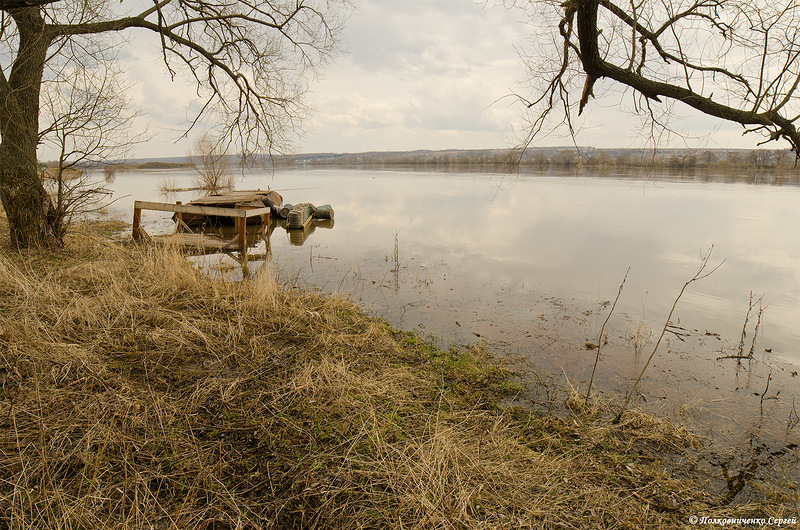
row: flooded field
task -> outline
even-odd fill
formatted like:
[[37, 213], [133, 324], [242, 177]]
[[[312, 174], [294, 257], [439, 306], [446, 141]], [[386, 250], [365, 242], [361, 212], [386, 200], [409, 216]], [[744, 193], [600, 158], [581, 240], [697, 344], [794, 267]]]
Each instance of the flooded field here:
[[[711, 249], [710, 268], [722, 265], [707, 278], [692, 284], [679, 301], [667, 333], [634, 397], [637, 405], [684, 422], [698, 432], [740, 440], [767, 437], [777, 446], [796, 446], [798, 437], [800, 323], [800, 186], [764, 175], [670, 175], [521, 175], [336, 168], [279, 170], [271, 174], [251, 174], [237, 180], [238, 189], [275, 188], [288, 203], [333, 204], [335, 221], [298, 238], [277, 227], [271, 234], [272, 270], [287, 279], [352, 298], [364, 308], [401, 328], [417, 330], [445, 342], [480, 342], [513, 360], [515, 368], [532, 376], [553, 378], [585, 390], [594, 363], [599, 332], [629, 266], [630, 270], [618, 303], [607, 325], [595, 382], [608, 396], [624, 396], [648, 359], [681, 286], [698, 270], [701, 257]], [[117, 214], [128, 220], [134, 200], [164, 200], [156, 191], [166, 175], [179, 186], [190, 181], [191, 173], [120, 173], [112, 186], [118, 196], [128, 195], [113, 206]], [[155, 233], [172, 228], [166, 213], [146, 212], [142, 222]], [[207, 258], [206, 266], [226, 269], [234, 277], [242, 272], [230, 258]], [[168, 199], [190, 201], [190, 193]]]

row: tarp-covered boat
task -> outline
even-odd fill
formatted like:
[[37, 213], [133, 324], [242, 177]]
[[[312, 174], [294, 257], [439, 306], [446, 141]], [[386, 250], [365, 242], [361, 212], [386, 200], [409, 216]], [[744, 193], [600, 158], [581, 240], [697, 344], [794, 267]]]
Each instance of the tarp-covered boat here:
[[[226, 208], [258, 208], [269, 207], [275, 212], [283, 203], [282, 197], [277, 191], [271, 190], [259, 190], [226, 191], [192, 200], [188, 204], [193, 205]], [[218, 226], [232, 223], [232, 218], [198, 214], [190, 214], [184, 213], [181, 218], [187, 226]], [[262, 222], [262, 218], [257, 216], [248, 219], [249, 224]]]

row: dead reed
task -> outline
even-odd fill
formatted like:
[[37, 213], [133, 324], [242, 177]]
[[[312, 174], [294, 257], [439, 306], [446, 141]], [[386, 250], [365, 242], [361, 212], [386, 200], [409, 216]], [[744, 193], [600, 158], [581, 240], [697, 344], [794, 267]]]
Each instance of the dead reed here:
[[195, 270], [173, 249], [124, 247], [84, 233], [72, 233], [65, 251], [0, 251], [0, 435], [0, 529], [87, 528], [263, 529], [274, 528], [670, 528], [685, 524], [688, 515], [711, 510], [699, 486], [671, 478], [661, 467], [658, 451], [680, 451], [692, 438], [629, 412], [620, 425], [599, 424], [593, 419], [560, 419], [498, 405], [517, 388], [481, 347], [443, 351], [364, 315], [347, 301], [278, 285], [265, 271], [242, 283], [216, 281]]

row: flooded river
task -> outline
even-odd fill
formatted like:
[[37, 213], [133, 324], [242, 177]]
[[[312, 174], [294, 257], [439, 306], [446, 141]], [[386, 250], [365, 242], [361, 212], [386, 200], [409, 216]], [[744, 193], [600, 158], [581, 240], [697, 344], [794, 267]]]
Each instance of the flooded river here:
[[[608, 325], [596, 378], [600, 390], [611, 396], [624, 396], [649, 356], [680, 288], [698, 271], [701, 257], [713, 247], [709, 268], [722, 265], [708, 277], [690, 285], [678, 303], [670, 328], [639, 388], [638, 405], [685, 422], [695, 430], [740, 439], [763, 431], [789, 445], [796, 444], [800, 355], [800, 185], [768, 175], [726, 174], [685, 175], [575, 174], [508, 175], [479, 173], [334, 168], [281, 170], [238, 178], [237, 189], [270, 188], [279, 190], [287, 203], [332, 204], [335, 212], [334, 228], [319, 228], [299, 239], [278, 228], [271, 234], [272, 268], [280, 276], [355, 299], [362, 307], [401, 328], [416, 330], [446, 342], [483, 341], [492, 349], [514, 360], [514, 367], [534, 377], [553, 377], [585, 390], [596, 353], [586, 345], [595, 342], [628, 267], [624, 289]], [[157, 192], [165, 173], [141, 172], [119, 174], [112, 186], [122, 199], [113, 206], [119, 215], [129, 220], [133, 200], [165, 200]], [[168, 229], [167, 214], [146, 211], [142, 221], [154, 231]], [[173, 185], [189, 186], [192, 174], [169, 172]], [[747, 354], [753, 349], [753, 360], [719, 359], [731, 355]], [[753, 306], [742, 334], [752, 295]], [[190, 201], [190, 194], [169, 199]]]

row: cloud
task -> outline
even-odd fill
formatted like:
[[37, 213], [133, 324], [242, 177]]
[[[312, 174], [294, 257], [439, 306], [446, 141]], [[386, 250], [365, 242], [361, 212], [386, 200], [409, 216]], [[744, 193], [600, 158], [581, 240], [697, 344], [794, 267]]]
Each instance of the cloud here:
[[[509, 94], [521, 91], [526, 74], [517, 53], [535, 41], [552, 37], [538, 34], [543, 30], [520, 20], [521, 12], [467, 0], [362, 0], [361, 6], [346, 22], [342, 39], [347, 53], [329, 64], [320, 79], [312, 84], [309, 96], [315, 111], [303, 126], [306, 132], [298, 145], [297, 151], [355, 151], [506, 147], [514, 144], [514, 128], [524, 130], [522, 104]], [[139, 156], [175, 156], [183, 154], [187, 148], [175, 145], [202, 103], [188, 74], [171, 79], [164, 65], [158, 41], [152, 35], [133, 32], [120, 55], [137, 87], [131, 92], [138, 106], [147, 112], [145, 119], [157, 136], [147, 144], [136, 148]], [[602, 147], [629, 147], [642, 145], [641, 119], [620, 111], [620, 106], [632, 108], [632, 98], [608, 82], [599, 82], [596, 89], [597, 98], [592, 100], [581, 118], [573, 117], [579, 128], [577, 143]], [[687, 120], [674, 122], [701, 137], [714, 133], [708, 140], [710, 146], [732, 147], [752, 144], [752, 140], [739, 138], [742, 129], [725, 125], [714, 134], [719, 124], [686, 111]], [[565, 133], [538, 139], [536, 145], [562, 145], [572, 142]]]
[[512, 91], [519, 73], [515, 45], [524, 40], [524, 28], [509, 11], [458, 0], [412, 0], [404, 2], [377, 0], [367, 3], [349, 19], [346, 31], [348, 54], [337, 60], [314, 90], [317, 112], [303, 146], [304, 151], [342, 151], [463, 148], [503, 146], [502, 136], [509, 134], [517, 111], [505, 103], [493, 104]]
[[513, 54], [512, 43], [522, 30], [508, 12], [498, 8], [490, 9], [464, 0], [408, 0], [401, 2], [394, 0], [374, 0], [367, 3], [350, 19], [346, 30], [353, 64], [369, 73], [392, 72], [426, 75], [460, 75], [482, 65], [503, 57], [496, 52]]

